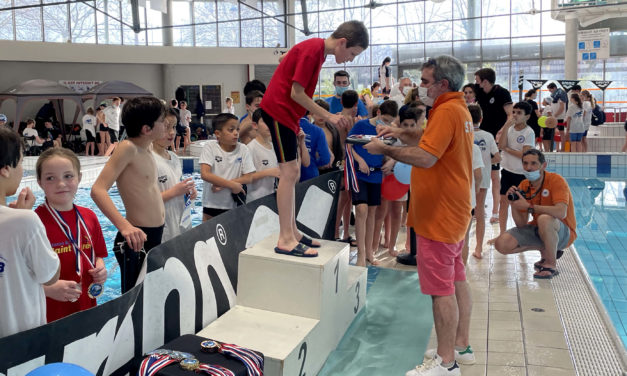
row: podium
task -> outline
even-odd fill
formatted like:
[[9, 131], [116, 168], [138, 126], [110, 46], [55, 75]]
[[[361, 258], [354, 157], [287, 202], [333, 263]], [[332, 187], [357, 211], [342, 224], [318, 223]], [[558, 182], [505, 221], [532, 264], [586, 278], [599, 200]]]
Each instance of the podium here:
[[365, 306], [367, 275], [367, 269], [349, 265], [350, 246], [345, 243], [320, 240], [322, 246], [317, 249], [319, 257], [305, 258], [275, 254], [274, 249], [278, 238], [276, 234], [266, 238], [250, 248], [240, 253], [238, 270], [237, 305], [201, 331], [197, 335], [224, 342], [237, 344], [263, 353], [265, 357], [265, 376], [284, 376], [316, 375], [323, 365], [330, 352], [335, 348], [354, 319]]

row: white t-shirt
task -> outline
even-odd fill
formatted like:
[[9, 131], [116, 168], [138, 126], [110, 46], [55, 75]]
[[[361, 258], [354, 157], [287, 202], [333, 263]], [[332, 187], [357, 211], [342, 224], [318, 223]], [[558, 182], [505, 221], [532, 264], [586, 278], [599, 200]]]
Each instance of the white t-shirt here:
[[585, 132], [585, 129], [583, 117], [584, 110], [580, 107], [575, 104], [576, 103], [571, 103], [566, 113], [565, 117], [570, 117], [569, 130], [570, 133], [581, 133]]
[[[190, 229], [192, 226], [182, 226], [181, 221], [185, 207], [185, 197], [182, 195], [172, 198], [164, 203], [165, 209], [165, 224], [162, 237], [162, 243]], [[166, 159], [157, 153], [153, 152], [157, 168], [158, 178], [157, 183], [160, 190], [162, 192], [171, 188], [176, 184], [181, 181], [182, 173], [182, 168], [180, 160], [175, 153], [168, 151], [170, 159]]]
[[86, 132], [88, 131], [94, 137], [96, 136], [96, 132], [95, 127], [97, 120], [95, 116], [88, 114], [87, 114], [83, 116], [82, 120], [83, 128]]
[[[31, 136], [39, 137], [37, 130], [33, 128], [25, 128], [23, 131], [23, 136], [26, 137], [33, 137]], [[33, 146], [33, 145], [37, 146], [41, 146], [42, 144], [43, 143], [38, 143], [36, 138], [32, 141], [32, 145], [30, 140], [26, 141], [29, 145]]]
[[591, 126], [592, 114], [593, 107], [590, 101], [584, 101], [583, 103], [584, 117], [583, 115], [584, 130], [589, 130], [590, 126]]
[[186, 109], [185, 110], [181, 109], [179, 110], [181, 126], [182, 125], [186, 127], [189, 127], [192, 115], [190, 111]]
[[103, 111], [105, 115], [105, 121], [109, 127], [111, 129], [115, 131], [119, 131], [120, 127], [119, 125], [120, 117], [120, 113], [121, 111], [119, 107], [116, 108], [116, 107], [112, 105], [105, 108]]
[[[517, 151], [522, 151], [524, 146], [529, 146], [533, 148], [535, 145], [535, 135], [532, 128], [528, 126], [519, 131], [515, 129], [515, 126], [511, 126], [508, 131], [508, 147]], [[506, 151], [501, 152], [502, 159], [501, 166], [510, 172], [518, 174], [523, 174], [524, 170], [522, 166], [522, 159], [511, 154]]]
[[[278, 167], [278, 162], [273, 147], [267, 148], [254, 139], [246, 145], [250, 151], [251, 155], [256, 171], [262, 171], [271, 168]], [[259, 179], [248, 185], [247, 202], [249, 202], [265, 196], [274, 192], [276, 177], [268, 176], [263, 178]]]
[[[474, 209], [476, 205], [476, 199], [475, 182], [474, 171], [479, 168], [481, 168], [483, 174], [484, 166], [481, 150], [478, 145], [474, 144], [473, 143], [472, 166], [472, 175], [471, 198], [471, 205]], [[483, 175], [481, 179], [483, 180]]]
[[225, 109], [222, 111], [225, 113], [235, 114], [235, 109], [234, 105], [231, 105], [231, 107], [225, 106]]
[[482, 179], [480, 188], [488, 189], [491, 184], [491, 162], [492, 156], [498, 154], [498, 147], [492, 134], [484, 130], [478, 129], [474, 129], [474, 142], [480, 149], [484, 167], [482, 170]]
[[[227, 152], [222, 149], [216, 140], [210, 140], [205, 145], [202, 151], [199, 159], [199, 163], [211, 166], [211, 173], [228, 180], [232, 180], [245, 174], [255, 172], [255, 168], [249, 150], [246, 145], [239, 142], [233, 152]], [[226, 187], [218, 192], [212, 192], [212, 184], [204, 180], [203, 185], [203, 198], [202, 196], [203, 207], [215, 209], [230, 209], [236, 207], [235, 202], [231, 196], [232, 191]]]
[[16, 209], [0, 206], [0, 236], [2, 240], [0, 244], [0, 338], [46, 324], [46, 302], [42, 284], [47, 282], [53, 278], [59, 267], [59, 260], [48, 240], [45, 229], [38, 216], [32, 210]]

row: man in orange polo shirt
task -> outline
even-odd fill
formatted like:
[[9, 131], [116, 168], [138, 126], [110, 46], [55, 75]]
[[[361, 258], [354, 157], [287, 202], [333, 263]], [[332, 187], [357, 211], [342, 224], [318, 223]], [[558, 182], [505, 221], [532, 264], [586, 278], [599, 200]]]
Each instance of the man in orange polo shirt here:
[[[545, 171], [547, 164], [543, 153], [535, 149], [529, 149], [523, 153], [522, 157], [525, 179], [517, 187], [513, 186], [506, 192], [512, 207], [512, 215], [516, 226], [499, 236], [495, 242], [495, 247], [501, 254], [510, 254], [523, 252], [529, 250], [540, 250], [542, 259], [534, 264], [537, 271], [533, 277], [539, 279], [550, 279], [557, 275], [556, 260], [563, 252], [562, 250], [570, 246], [576, 238], [576, 223], [573, 198], [566, 180], [558, 174]], [[528, 223], [530, 213], [532, 217]]]
[[466, 229], [471, 218], [471, 201], [473, 122], [460, 89], [464, 80], [464, 69], [460, 61], [450, 56], [440, 56], [423, 63], [419, 93], [421, 101], [432, 108], [429, 114], [429, 123], [425, 131], [387, 127], [380, 130], [379, 135], [388, 135], [399, 138], [407, 147], [388, 146], [376, 138], [364, 147], [371, 153], [385, 154], [396, 160], [412, 165], [410, 207], [408, 211], [408, 227], [413, 227], [417, 235], [417, 261], [421, 290], [424, 294], [432, 296], [434, 321], [438, 342], [437, 349], [427, 350], [423, 364], [407, 372], [405, 376], [440, 375], [460, 375], [459, 363], [474, 364], [475, 358], [469, 343], [470, 316], [472, 303], [461, 254]]

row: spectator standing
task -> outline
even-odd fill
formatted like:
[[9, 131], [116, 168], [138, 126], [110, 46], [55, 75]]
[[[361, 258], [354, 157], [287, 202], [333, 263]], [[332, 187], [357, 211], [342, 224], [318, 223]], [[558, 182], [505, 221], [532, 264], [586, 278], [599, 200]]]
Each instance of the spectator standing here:
[[551, 108], [551, 115], [557, 119], [557, 129], [560, 136], [560, 142], [556, 144], [556, 150], [563, 152], [565, 148], [566, 137], [565, 132], [565, 126], [566, 112], [568, 108], [568, 95], [553, 82], [552, 82], [546, 86], [551, 94], [552, 101]]
[[306, 167], [302, 164], [301, 166], [300, 182], [319, 176], [318, 168], [329, 164], [331, 160], [331, 156], [325, 135], [323, 130], [311, 123], [307, 117], [304, 117], [300, 119], [299, 125], [305, 134], [305, 144], [310, 157], [310, 164]]
[[183, 135], [184, 145], [184, 152], [186, 152], [191, 142], [190, 137], [191, 131], [190, 126], [192, 118], [192, 114], [187, 108], [187, 102], [181, 100], [179, 104], [180, 108], [179, 113], [181, 126], [185, 129], [185, 134]]
[[108, 131], [110, 135], [111, 144], [117, 144], [119, 140], [120, 120], [121, 111], [120, 107], [121, 99], [115, 96], [112, 101], [112, 105], [107, 107], [103, 110], [105, 117], [105, 122], [108, 128]]
[[93, 108], [89, 107], [86, 114], [82, 117], [82, 123], [86, 138], [86, 148], [85, 155], [93, 156], [95, 151], [95, 145], [96, 127], [97, 119], [94, 115]]
[[389, 94], [392, 86], [391, 67], [390, 69], [391, 59], [389, 56], [385, 57], [381, 65], [378, 69], [379, 82], [381, 83], [381, 93], [384, 95]]
[[[326, 99], [329, 104], [330, 108], [330, 113], [335, 114], [342, 112], [342, 104], [341, 102], [342, 94], [348, 90], [351, 90], [350, 74], [344, 70], [339, 70], [334, 73], [334, 79], [333, 83], [335, 88], [335, 95]], [[362, 100], [358, 98], [357, 107], [357, 116], [364, 118], [368, 118], [368, 111], [366, 106]]]

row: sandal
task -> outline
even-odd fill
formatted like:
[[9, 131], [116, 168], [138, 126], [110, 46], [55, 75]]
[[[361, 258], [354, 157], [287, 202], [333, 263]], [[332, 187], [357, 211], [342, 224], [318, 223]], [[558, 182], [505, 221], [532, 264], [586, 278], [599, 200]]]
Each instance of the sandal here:
[[316, 253], [306, 253], [310, 248], [302, 243], [298, 243], [292, 250], [285, 250], [278, 247], [273, 248], [277, 254], [287, 255], [299, 257], [316, 257], [319, 255]]
[[[537, 273], [535, 275], [534, 273], [534, 278], [539, 279], [551, 279], [559, 274], [559, 271], [555, 269], [547, 267], [540, 267]], [[547, 271], [551, 274], [547, 275], [538, 275], [538, 273], [545, 272]]]
[[318, 248], [322, 245], [318, 244], [314, 244], [312, 238], [310, 238], [303, 234], [299, 242], [309, 247], [314, 248]]
[[351, 247], [357, 247], [356, 239], [352, 238], [352, 236], [350, 236], [342, 240], [342, 242], [349, 243]]
[[[541, 258], [538, 262], [534, 263], [534, 267], [535, 269], [539, 269], [542, 268], [542, 264], [546, 261], [544, 258]], [[556, 254], [556, 259], [560, 259], [563, 256], [564, 252], [563, 250], [558, 250]]]

